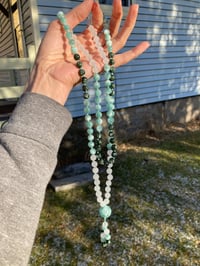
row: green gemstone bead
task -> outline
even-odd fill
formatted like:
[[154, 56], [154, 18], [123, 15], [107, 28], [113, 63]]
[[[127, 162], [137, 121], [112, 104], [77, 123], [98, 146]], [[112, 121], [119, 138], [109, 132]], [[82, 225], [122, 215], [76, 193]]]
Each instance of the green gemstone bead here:
[[89, 134], [93, 134], [94, 130], [92, 128], [88, 128], [90, 129], [87, 129], [87, 133]]
[[110, 66], [111, 65], [114, 65], [115, 63], [114, 59], [111, 58], [109, 61]]
[[75, 40], [74, 39], [70, 39], [69, 42], [69, 43], [71, 46], [75, 46]]
[[82, 90], [85, 92], [89, 91], [88, 90], [88, 86], [86, 85], [82, 85]]
[[98, 89], [98, 91], [97, 89], [95, 93], [97, 97], [100, 97], [102, 93], [101, 90]]
[[96, 150], [93, 148], [90, 149], [90, 154], [93, 155], [97, 154], [96, 153]]
[[97, 118], [101, 118], [102, 117], [102, 113], [100, 112], [96, 112], [96, 116]]
[[103, 126], [99, 125], [96, 127], [97, 132], [101, 132], [103, 128], [101, 127]]
[[78, 54], [74, 54], [74, 59], [76, 60], [80, 60], [80, 55]]
[[81, 76], [85, 75], [85, 70], [81, 68], [79, 71], [79, 75]]
[[106, 72], [110, 70], [110, 66], [106, 64], [104, 67], [104, 69]]
[[77, 67], [80, 68], [81, 68], [83, 64], [82, 63], [81, 61], [78, 61], [76, 64]]
[[72, 33], [68, 31], [67, 33], [66, 31], [66, 36], [69, 41], [72, 37]]
[[109, 124], [113, 124], [114, 122], [114, 118], [113, 117], [109, 117], [108, 120], [108, 121]]
[[95, 82], [94, 84], [94, 88], [97, 89], [101, 88], [100, 87], [100, 86], [99, 82]]
[[115, 84], [113, 83], [111, 83], [110, 86], [111, 89], [114, 89], [115, 88]]
[[111, 150], [112, 148], [112, 144], [110, 143], [107, 144], [107, 149]]
[[115, 75], [113, 74], [111, 75], [110, 76], [110, 80], [113, 81], [115, 80]]
[[93, 141], [89, 141], [88, 144], [89, 149], [90, 148], [94, 148], [94, 142]]
[[113, 58], [114, 57], [114, 53], [113, 52], [109, 52], [108, 55], [109, 58]]
[[78, 51], [76, 47], [71, 47], [71, 50], [72, 54], [76, 54]]
[[100, 75], [97, 73], [95, 73], [94, 76], [95, 81], [99, 81], [100, 79]]
[[84, 99], [89, 99], [89, 94], [86, 92], [85, 91], [83, 95]]
[[86, 121], [86, 125], [88, 129], [90, 129], [94, 126], [93, 125], [92, 121]]
[[110, 80], [106, 80], [105, 85], [107, 86], [105, 87], [110, 87], [111, 85], [111, 81]]
[[107, 219], [109, 216], [110, 218], [110, 216], [112, 212], [111, 208], [109, 208], [111, 207], [107, 205], [103, 207], [102, 206], [99, 210], [99, 213], [100, 217], [104, 218], [102, 219]]
[[82, 80], [82, 84], [87, 84], [88, 79], [86, 77], [82, 77], [81, 82]]

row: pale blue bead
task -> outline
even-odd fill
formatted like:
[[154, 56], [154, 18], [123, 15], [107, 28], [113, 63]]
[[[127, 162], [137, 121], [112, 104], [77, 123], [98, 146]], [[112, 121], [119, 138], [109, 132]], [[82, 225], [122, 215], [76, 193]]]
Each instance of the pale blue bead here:
[[101, 96], [102, 93], [101, 90], [97, 89], [99, 90], [96, 90], [95, 94], [97, 97]]
[[93, 125], [92, 121], [86, 121], [86, 124], [87, 128], [92, 128], [93, 126]]
[[93, 135], [94, 130], [92, 128], [88, 128], [90, 129], [87, 129], [87, 133], [91, 135], [92, 133]]
[[113, 124], [114, 122], [114, 118], [113, 117], [109, 117], [108, 120], [108, 121], [109, 124]]
[[101, 111], [101, 105], [99, 104], [96, 105], [96, 110], [99, 111]]
[[110, 67], [107, 63], [104, 67], [104, 69], [106, 72], [110, 70]]
[[73, 47], [75, 47], [75, 40], [71, 38], [69, 41], [69, 44]]
[[95, 81], [99, 81], [100, 79], [100, 75], [97, 73], [95, 73], [94, 76]]
[[66, 32], [66, 36], [68, 39], [69, 41], [72, 37], [72, 33], [70, 32]]
[[90, 149], [90, 154], [93, 155], [97, 154], [96, 153], [96, 150], [93, 148]]
[[110, 47], [112, 46], [112, 41], [110, 40], [111, 41], [107, 41], [107, 46]]
[[94, 135], [88, 135], [88, 139], [89, 141], [93, 141], [94, 139]]
[[102, 113], [98, 111], [97, 113], [96, 111], [96, 116], [97, 118], [101, 118], [102, 117]]
[[78, 49], [75, 47], [71, 47], [71, 50], [72, 54], [77, 54], [78, 53]]
[[91, 116], [87, 114], [85, 117], [86, 122], [87, 121], [91, 121]]
[[107, 144], [107, 149], [110, 150], [112, 149], [112, 144], [110, 143]]
[[104, 32], [105, 35], [110, 35], [110, 33], [109, 29], [105, 29]]
[[111, 82], [110, 80], [106, 80], [105, 83], [105, 84], [108, 88], [109, 86], [110, 88]]
[[97, 132], [101, 132], [103, 128], [101, 127], [103, 126], [99, 125], [96, 127]]
[[110, 117], [114, 116], [114, 112], [112, 110], [108, 110], [110, 111], [107, 111], [107, 115]]
[[90, 141], [88, 143], [88, 147], [91, 148], [95, 147], [94, 146], [94, 142]]
[[96, 104], [100, 105], [99, 104], [101, 103], [101, 98], [97, 97], [95, 99]]
[[108, 218], [108, 216], [109, 218], [112, 212], [111, 208], [109, 208], [111, 207], [107, 205], [105, 206], [100, 208], [99, 211], [99, 215], [104, 219]]
[[101, 88], [100, 87], [100, 86], [99, 82], [95, 82], [94, 84], [94, 88], [97, 89]]
[[66, 32], [70, 30], [70, 29], [69, 25], [65, 24], [63, 26]]
[[84, 110], [85, 114], [89, 114], [90, 111], [90, 107], [89, 106], [85, 106]]
[[111, 77], [111, 76], [110, 72], [106, 72], [105, 75], [106, 79], [110, 79]]
[[98, 125], [102, 124], [103, 120], [101, 118], [97, 118], [96, 121], [96, 122]]

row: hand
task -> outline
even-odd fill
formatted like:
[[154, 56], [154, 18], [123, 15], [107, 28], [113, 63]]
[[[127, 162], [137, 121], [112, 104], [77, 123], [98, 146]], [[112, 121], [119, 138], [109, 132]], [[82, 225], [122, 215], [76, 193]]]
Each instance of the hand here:
[[[64, 105], [71, 90], [80, 80], [77, 67], [75, 65], [75, 61], [71, 53], [71, 49], [64, 35], [63, 29], [59, 21], [57, 20], [51, 22], [44, 38], [41, 43], [31, 75], [28, 83], [27, 90], [37, 93], [45, 95]], [[115, 54], [115, 67], [125, 64], [138, 56], [146, 50], [149, 46], [149, 42], [142, 42], [134, 48], [121, 54], [117, 54], [118, 51], [123, 48], [135, 25], [138, 12], [138, 5], [134, 5], [130, 6], [129, 12], [125, 22], [122, 28], [120, 28], [121, 21], [123, 14], [121, 0], [114, 0], [112, 15], [110, 22], [110, 32], [112, 37], [113, 47], [113, 51]], [[92, 23], [99, 33], [101, 32], [103, 23], [103, 15], [101, 10], [99, 4], [91, 0], [86, 0], [76, 7], [66, 15], [68, 23], [72, 29], [88, 17], [91, 12], [92, 14]], [[85, 48], [90, 50], [98, 64], [100, 71], [103, 69], [101, 58], [90, 35], [87, 29], [77, 36], [79, 40]], [[83, 63], [83, 67], [86, 71], [86, 75], [88, 78], [92, 76], [92, 71], [86, 59], [81, 54], [81, 60]], [[99, 34], [103, 46], [105, 42], [103, 34]]]

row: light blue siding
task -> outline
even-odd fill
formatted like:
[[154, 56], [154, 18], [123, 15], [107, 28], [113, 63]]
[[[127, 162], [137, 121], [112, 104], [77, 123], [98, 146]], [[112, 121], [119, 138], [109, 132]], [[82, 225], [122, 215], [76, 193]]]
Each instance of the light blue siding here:
[[[151, 43], [151, 47], [145, 53], [135, 60], [126, 65], [119, 68], [116, 73], [117, 77], [116, 106], [119, 109], [139, 105], [192, 96], [200, 95], [200, 13], [200, 1], [168, 0], [138, 0], [137, 2], [140, 6], [139, 14], [135, 29], [126, 46], [124, 51], [136, 45], [141, 41], [147, 40]], [[59, 10], [68, 11], [80, 1], [68, 1], [60, 0], [54, 1], [38, 0], [38, 5], [41, 37], [46, 30], [49, 22], [54, 19]], [[80, 87], [76, 87], [71, 94], [67, 106], [72, 113], [74, 117], [83, 115], [82, 93]], [[85, 26], [84, 22], [76, 31], [82, 30]]]

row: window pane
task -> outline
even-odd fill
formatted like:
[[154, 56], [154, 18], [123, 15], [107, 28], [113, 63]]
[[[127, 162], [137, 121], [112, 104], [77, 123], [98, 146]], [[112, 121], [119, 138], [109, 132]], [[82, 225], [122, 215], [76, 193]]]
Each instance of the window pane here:
[[[100, 5], [101, 4], [105, 4], [112, 5], [113, 0], [99, 0]], [[131, 0], [122, 0], [122, 1], [123, 6], [127, 6], [133, 1]]]

